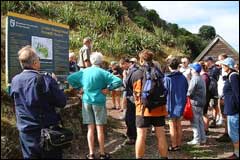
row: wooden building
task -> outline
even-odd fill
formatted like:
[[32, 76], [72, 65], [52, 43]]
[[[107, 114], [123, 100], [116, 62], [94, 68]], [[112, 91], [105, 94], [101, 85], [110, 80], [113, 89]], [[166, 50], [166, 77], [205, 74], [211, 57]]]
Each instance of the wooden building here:
[[221, 53], [225, 53], [230, 57], [232, 57], [235, 61], [235, 63], [239, 63], [239, 53], [220, 36], [218, 34], [209, 44], [199, 55], [194, 61], [195, 62], [197, 62], [205, 59], [205, 57], [209, 57], [210, 56], [216, 61], [218, 61], [218, 55], [223, 54]]

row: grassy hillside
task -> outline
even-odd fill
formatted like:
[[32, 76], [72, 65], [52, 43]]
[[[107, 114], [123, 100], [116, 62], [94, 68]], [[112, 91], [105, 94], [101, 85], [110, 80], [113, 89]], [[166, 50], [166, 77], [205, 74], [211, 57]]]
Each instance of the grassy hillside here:
[[[165, 58], [169, 55], [187, 55], [191, 56], [193, 50], [190, 50], [189, 45], [193, 46], [196, 45], [195, 40], [199, 40], [199, 37], [193, 35], [185, 30], [181, 29], [182, 33], [175, 34], [174, 25], [168, 25], [162, 20], [152, 23], [151, 18], [152, 16], [147, 17], [147, 11], [138, 6], [138, 8], [127, 3], [112, 1], [104, 2], [96, 1], [91, 2], [89, 1], [61, 1], [52, 1], [2, 1], [1, 4], [1, 99], [2, 103], [1, 112], [1, 129], [2, 133], [1, 138], [1, 144], [5, 147], [1, 147], [1, 158], [21, 158], [20, 147], [17, 138], [19, 133], [16, 131], [15, 116], [13, 112], [13, 103], [5, 91], [6, 88], [5, 83], [5, 20], [7, 12], [10, 11], [56, 22], [70, 25], [70, 50], [75, 52], [76, 55], [82, 46], [82, 39], [87, 36], [92, 37], [94, 42], [93, 50], [102, 52], [104, 54], [107, 61], [117, 60], [121, 57], [136, 57], [138, 52], [145, 48], [153, 50], [156, 54], [154, 58], [163, 63]], [[79, 120], [71, 124], [81, 124]], [[75, 119], [79, 118], [78, 116], [74, 116]], [[79, 151], [72, 150], [76, 153]]]
[[123, 6], [121, 2], [99, 2], [101, 1], [93, 2], [85, 2], [81, 1], [77, 2], [60, 2], [20, 1], [16, 2], [9, 1], [1, 2], [1, 15], [6, 15], [7, 11], [11, 11], [19, 13], [37, 17], [54, 21], [70, 25], [70, 49], [77, 53], [82, 44], [82, 39], [86, 36], [91, 36], [94, 41], [94, 50], [100, 51], [109, 56], [119, 57], [127, 55], [130, 56], [136, 56], [137, 52], [145, 48], [151, 49], [157, 53], [156, 57], [160, 60], [170, 54], [184, 54], [184, 51], [177, 47], [171, 46], [171, 50], [167, 49], [170, 47], [163, 43], [166, 41], [172, 41], [167, 36], [163, 37], [166, 33], [156, 26], [154, 32], [150, 32], [142, 28], [141, 28], [128, 17], [128, 12], [127, 8]]
[[82, 39], [87, 36], [92, 37], [94, 42], [93, 50], [102, 52], [106, 57], [107, 61], [120, 59], [120, 57], [136, 57], [139, 51], [145, 48], [153, 50], [156, 54], [154, 58], [164, 64], [164, 59], [169, 55], [179, 55], [177, 56], [187, 55], [193, 59], [206, 46], [207, 42], [203, 40], [197, 35], [192, 34], [183, 28], [178, 28], [178, 25], [169, 23], [165, 20], [160, 19], [156, 11], [144, 9], [137, 1], [132, 2], [130, 1], [51, 1], [3, 1], [1, 4], [1, 17], [2, 21], [1, 26], [1, 75], [4, 75], [5, 47], [5, 18], [8, 11], [20, 13], [69, 25], [70, 27], [70, 51], [74, 51], [76, 55], [82, 46]]

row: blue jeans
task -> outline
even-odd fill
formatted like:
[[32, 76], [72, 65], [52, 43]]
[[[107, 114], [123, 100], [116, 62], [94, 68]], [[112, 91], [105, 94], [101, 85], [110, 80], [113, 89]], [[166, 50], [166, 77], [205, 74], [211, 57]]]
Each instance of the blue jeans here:
[[237, 143], [239, 140], [239, 113], [238, 113], [234, 115], [228, 115], [227, 118], [228, 129], [228, 133], [233, 143]]
[[62, 150], [55, 150], [46, 152], [41, 149], [39, 144], [40, 142], [40, 130], [34, 130], [36, 131], [19, 132], [19, 137], [22, 150], [24, 160], [25, 159], [40, 159], [44, 158], [51, 159], [62, 159]]
[[192, 106], [193, 115], [193, 119], [191, 123], [192, 123], [193, 136], [193, 140], [200, 143], [201, 141], [205, 141], [206, 140], [206, 136], [204, 128], [203, 117], [203, 108], [201, 107]]

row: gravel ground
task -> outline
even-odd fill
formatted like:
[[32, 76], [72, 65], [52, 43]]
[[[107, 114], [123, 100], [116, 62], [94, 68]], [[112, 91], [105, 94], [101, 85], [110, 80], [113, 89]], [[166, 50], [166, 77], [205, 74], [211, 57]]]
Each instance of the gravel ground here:
[[[189, 121], [182, 121], [183, 133], [182, 144], [181, 151], [169, 152], [169, 158], [174, 159], [221, 159], [230, 156], [232, 153], [233, 147], [231, 142], [220, 142], [222, 143], [215, 141], [224, 133], [224, 129], [223, 127], [211, 128], [209, 130], [209, 134], [207, 144], [202, 146], [190, 146], [186, 144], [188, 141], [192, 140], [193, 133]], [[151, 133], [150, 129], [149, 129], [147, 138], [146, 143], [146, 149], [144, 158], [147, 159], [154, 159], [159, 158], [159, 156], [157, 148], [157, 144], [155, 135]], [[113, 158], [127, 158], [125, 159], [131, 158], [135, 158], [135, 153], [134, 146], [128, 146], [122, 145], [120, 149], [118, 149], [117, 153], [113, 153]], [[108, 112], [109, 116], [113, 117], [115, 119], [119, 119], [119, 117], [122, 113], [118, 111], [109, 109]], [[166, 124], [165, 128], [168, 144], [170, 144], [170, 139], [168, 122], [166, 120]], [[121, 121], [121, 125], [120, 129], [115, 129], [119, 132], [124, 134], [126, 131], [125, 125], [124, 121]], [[107, 106], [111, 106], [111, 101], [109, 98], [107, 102]], [[125, 152], [123, 151], [127, 152], [127, 154], [122, 153], [120, 152]], [[121, 156], [122, 154], [126, 156], [126, 157]]]
[[[232, 153], [233, 147], [231, 142], [220, 142], [215, 141], [224, 133], [224, 127], [210, 128], [209, 130], [210, 132], [208, 138], [207, 144], [202, 146], [190, 146], [185, 144], [192, 139], [193, 134], [190, 125], [190, 121], [182, 121], [183, 132], [182, 145], [180, 151], [169, 152], [169, 158], [174, 159], [221, 159], [230, 156]], [[125, 140], [125, 136], [126, 130], [125, 122], [119, 119], [122, 114], [123, 113], [116, 110], [109, 109], [112, 107], [110, 97], [107, 101], [108, 115], [108, 124], [106, 127], [106, 133], [105, 144], [106, 152], [110, 153], [112, 159], [135, 159], [135, 145], [130, 146], [124, 144]], [[64, 157], [67, 158], [81, 159], [85, 158], [85, 154], [88, 152], [88, 148], [86, 140], [86, 135], [82, 135], [80, 141], [74, 144], [74, 149], [67, 152]], [[146, 149], [144, 159], [155, 159], [159, 158], [159, 155], [157, 149], [156, 137], [152, 134], [149, 129], [146, 142]], [[169, 127], [166, 120], [165, 128], [168, 144], [170, 143]], [[97, 139], [95, 139], [96, 153], [98, 156], [98, 146]]]

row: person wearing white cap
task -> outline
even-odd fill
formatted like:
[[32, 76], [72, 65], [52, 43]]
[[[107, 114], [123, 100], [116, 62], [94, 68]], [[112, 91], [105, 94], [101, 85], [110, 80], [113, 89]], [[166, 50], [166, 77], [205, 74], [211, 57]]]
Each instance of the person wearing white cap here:
[[235, 62], [234, 62], [233, 58], [229, 57], [220, 62], [222, 66], [223, 70], [227, 73], [226, 80], [225, 84], [223, 88], [224, 106], [224, 114], [227, 115], [228, 131], [228, 133], [233, 143], [234, 149], [234, 154], [227, 158], [234, 159], [239, 159], [239, 74], [234, 70], [234, 66]]
[[126, 107], [125, 113], [125, 117], [124, 117], [127, 128], [126, 135], [127, 135], [127, 139], [125, 142], [125, 144], [130, 145], [134, 145], [136, 140], [137, 135], [136, 126], [136, 118], [135, 111], [136, 113], [136, 108], [133, 95], [132, 86], [133, 85], [129, 84], [129, 80], [132, 75], [138, 68], [138, 67], [136, 64], [136, 58], [131, 58], [130, 60], [127, 58], [121, 58], [119, 62], [120, 66], [124, 71], [123, 76], [123, 82], [125, 90], [124, 89], [123, 96], [123, 103]]
[[129, 60], [129, 61], [135, 63], [137, 63], [137, 58], [134, 57]]
[[103, 61], [103, 55], [98, 52], [94, 52], [90, 55], [90, 59], [92, 66], [74, 73], [68, 76], [67, 80], [71, 86], [75, 89], [83, 89], [82, 103], [82, 110], [83, 124], [87, 124], [88, 126], [87, 141], [88, 139], [89, 152], [86, 156], [87, 159], [95, 159], [94, 148], [94, 131], [96, 126], [100, 152], [100, 159], [109, 159], [110, 155], [104, 152], [104, 125], [106, 125], [107, 121], [106, 99], [106, 95], [109, 91], [117, 88], [122, 85], [122, 80], [116, 76], [105, 70], [100, 67]]
[[229, 56], [225, 53], [223, 53], [218, 56], [218, 60], [215, 64], [219, 66], [221, 70], [220, 73], [219, 78], [217, 83], [218, 95], [218, 103], [219, 117], [216, 121], [216, 125], [220, 126], [224, 124], [224, 134], [217, 139], [218, 142], [231, 142], [231, 140], [228, 134], [227, 125], [227, 116], [223, 114], [224, 108], [223, 90], [223, 89], [225, 82], [225, 78], [223, 78], [227, 73], [222, 69], [221, 62]]
[[179, 70], [182, 74], [183, 72], [183, 74], [187, 79], [189, 84], [191, 77], [190, 69], [188, 65], [189, 65], [189, 58], [187, 57], [182, 57], [181, 60], [181, 66]]

